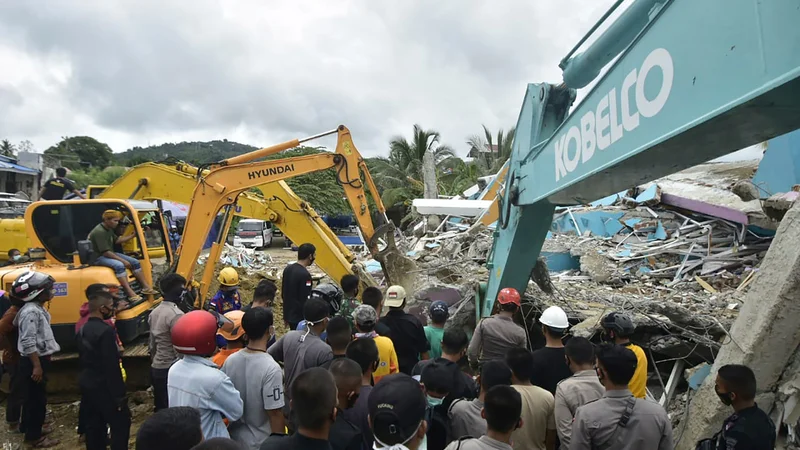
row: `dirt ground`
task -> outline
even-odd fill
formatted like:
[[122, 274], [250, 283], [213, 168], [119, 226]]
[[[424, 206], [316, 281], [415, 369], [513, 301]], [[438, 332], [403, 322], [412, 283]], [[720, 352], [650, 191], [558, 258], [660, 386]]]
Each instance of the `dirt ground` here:
[[[76, 431], [79, 400], [77, 381], [78, 371], [77, 360], [54, 361], [54, 377], [59, 378], [50, 382], [58, 392], [50, 394], [48, 407], [55, 421], [55, 430], [51, 436], [62, 441], [55, 449], [76, 449], [83, 448]], [[128, 375], [129, 403], [132, 415], [131, 437], [129, 441], [129, 449], [135, 449], [135, 435], [141, 425], [153, 412], [152, 393], [147, 389], [147, 358], [123, 358]], [[283, 240], [278, 237], [271, 248], [263, 250], [273, 259], [265, 268], [237, 269], [240, 275], [240, 291], [244, 303], [250, 303], [255, 287], [262, 278], [274, 278], [280, 275], [285, 265], [296, 260], [296, 252], [282, 248]], [[22, 435], [10, 432], [3, 423], [0, 427], [0, 450], [13, 450], [24, 447], [22, 443]], [[279, 293], [274, 306], [276, 333], [280, 336], [287, 331], [283, 323], [282, 304]], [[9, 377], [4, 376], [0, 385], [0, 395], [1, 403], [4, 412]], [[310, 269], [312, 276], [325, 276], [317, 267], [313, 266]], [[218, 287], [216, 283], [211, 286], [210, 295], [214, 293]], [[198, 267], [199, 272], [204, 268]]]

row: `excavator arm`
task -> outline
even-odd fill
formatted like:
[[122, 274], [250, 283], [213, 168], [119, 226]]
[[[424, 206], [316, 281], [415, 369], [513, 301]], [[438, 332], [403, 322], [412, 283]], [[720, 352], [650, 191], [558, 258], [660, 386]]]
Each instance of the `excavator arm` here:
[[[295, 242], [311, 242], [317, 249], [317, 264], [331, 278], [338, 281], [346, 274], [357, 273], [366, 287], [375, 285], [373, 278], [363, 274], [363, 270], [356, 262], [356, 257], [338, 238], [311, 206], [296, 195], [284, 181], [256, 186], [262, 192], [263, 197], [244, 191], [238, 198], [235, 209], [235, 215], [243, 217], [269, 221], [282, 230], [287, 237]], [[154, 163], [144, 163], [133, 168], [97, 194], [93, 194], [93, 198], [122, 198], [148, 200], [164, 200], [187, 204], [191, 202], [194, 189], [197, 183], [198, 168], [184, 163], [173, 165]]]
[[[529, 83], [519, 117], [493, 245], [488, 264], [490, 277], [477, 310], [479, 315], [490, 315], [499, 289], [509, 287], [524, 291], [558, 205], [583, 204], [800, 128], [800, 12], [795, 1], [754, 2], [747, 0], [636, 0], [581, 54], [572, 55], [588, 39], [588, 35], [561, 61], [564, 82], [558, 85]], [[576, 89], [588, 85], [616, 55], [620, 55], [571, 114], [567, 114], [576, 96]]]
[[[197, 258], [214, 219], [221, 210], [226, 214], [226, 219], [211, 249], [208, 261], [217, 261], [235, 205], [242, 194], [253, 187], [276, 183], [291, 177], [332, 168], [336, 171], [337, 182], [343, 187], [348, 202], [352, 205], [357, 222], [369, 249], [379, 261], [388, 253], [395, 253], [391, 237], [385, 249], [379, 249], [380, 238], [385, 233], [391, 236], [392, 227], [385, 215], [385, 210], [364, 162], [352, 141], [349, 130], [343, 125], [334, 130], [302, 140], [294, 140], [239, 156], [210, 165], [208, 171], [200, 170], [194, 190], [187, 220], [193, 226], [185, 228], [177, 254], [176, 272], [190, 279], [194, 273]], [[257, 162], [253, 161], [299, 145], [303, 142], [335, 133], [339, 136], [335, 152]], [[373, 195], [383, 224], [376, 228], [373, 224], [367, 203], [367, 199], [364, 182]], [[199, 292], [200, 301], [204, 300], [213, 275], [214, 267], [212, 263], [205, 266]]]

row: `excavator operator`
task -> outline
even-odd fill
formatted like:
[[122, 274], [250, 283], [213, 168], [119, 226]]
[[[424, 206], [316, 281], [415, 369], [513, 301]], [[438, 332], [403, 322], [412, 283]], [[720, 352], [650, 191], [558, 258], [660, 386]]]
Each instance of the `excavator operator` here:
[[98, 256], [94, 264], [111, 268], [119, 280], [131, 302], [142, 300], [129, 285], [127, 274], [127, 269], [131, 270], [142, 287], [142, 294], [151, 295], [156, 293], [149, 285], [145, 279], [139, 261], [122, 253], [114, 252], [114, 245], [126, 242], [134, 238], [135, 234], [124, 236], [118, 236], [116, 231], [120, 221], [123, 217], [123, 213], [117, 210], [105, 210], [102, 216], [102, 222], [95, 227], [89, 234], [88, 238], [91, 242], [94, 252]]

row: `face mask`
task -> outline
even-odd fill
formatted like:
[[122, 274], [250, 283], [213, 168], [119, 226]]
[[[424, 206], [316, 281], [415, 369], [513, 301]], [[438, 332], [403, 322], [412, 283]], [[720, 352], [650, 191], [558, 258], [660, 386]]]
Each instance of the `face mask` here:
[[14, 262], [18, 262], [21, 258], [23, 256], [19, 255], [14, 255], [12, 258], [12, 259]]
[[102, 312], [102, 315], [104, 320], [108, 320], [114, 317], [114, 312], [113, 308], [110, 308], [106, 307], [105, 311]]
[[600, 336], [602, 341], [605, 342], [612, 342], [614, 341], [613, 337], [608, 333], [609, 332], [603, 331]]
[[443, 398], [436, 398], [429, 395], [427, 395], [427, 401], [429, 406], [431, 407], [435, 407], [441, 405], [443, 402]]
[[732, 393], [728, 392], [720, 392], [716, 386], [715, 387], [715, 392], [719, 398], [722, 403], [727, 406], [729, 406], [733, 403]]

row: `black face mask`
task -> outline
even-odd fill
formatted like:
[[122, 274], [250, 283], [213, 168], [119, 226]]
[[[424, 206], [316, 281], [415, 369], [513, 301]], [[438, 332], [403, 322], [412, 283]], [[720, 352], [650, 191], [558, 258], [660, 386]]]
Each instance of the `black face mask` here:
[[729, 406], [733, 403], [732, 393], [728, 392], [720, 392], [716, 386], [715, 387], [715, 392], [719, 398], [722, 403], [727, 406]]
[[100, 312], [102, 315], [104, 320], [108, 320], [114, 317], [114, 309], [109, 307], [105, 307], [105, 310]]

